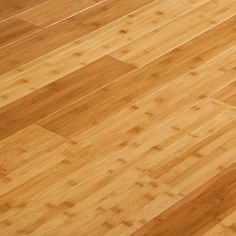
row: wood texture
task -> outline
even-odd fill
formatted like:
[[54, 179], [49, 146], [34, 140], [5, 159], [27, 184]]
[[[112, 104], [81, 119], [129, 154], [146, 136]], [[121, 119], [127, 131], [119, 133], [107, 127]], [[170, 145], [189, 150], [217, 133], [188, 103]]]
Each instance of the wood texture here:
[[[15, 68], [25, 64], [33, 60], [62, 46], [88, 34], [132, 12], [145, 5], [154, 1], [155, 0], [138, 0], [134, 1], [130, 0], [108, 0], [100, 4], [99, 4], [93, 8], [88, 9], [88, 10], [76, 15], [48, 28], [22, 40], [13, 45], [6, 47], [0, 51], [0, 59], [1, 65], [0, 70], [0, 74], [5, 73]], [[119, 11], [115, 10], [119, 7]]]
[[26, 36], [31, 33], [38, 31], [39, 29], [35, 26], [27, 22], [22, 20], [15, 17], [16, 18], [11, 18], [8, 20], [7, 20], [0, 22], [0, 48], [16, 41]]
[[234, 0], [68, 0], [0, 1], [0, 235], [65, 236], [124, 236], [128, 235], [167, 236], [217, 236], [232, 236], [236, 234], [236, 46], [236, 5]]
[[72, 0], [51, 0], [30, 10], [22, 13], [23, 14], [18, 15], [18, 17], [35, 25], [41, 27], [49, 27], [47, 26], [60, 22], [58, 21], [63, 21], [64, 19], [72, 16], [88, 8], [90, 8], [103, 1], [104, 0], [84, 0], [80, 1]]
[[9, 1], [4, 0], [0, 0], [0, 20], [4, 20], [29, 9], [39, 5], [45, 3], [50, 0], [26, 0], [22, 1], [14, 0], [7, 0]]
[[41, 119], [46, 117], [59, 110], [82, 98], [116, 79], [123, 74], [127, 73], [133, 69], [134, 67], [106, 56], [103, 58], [83, 68], [73, 72], [58, 80], [45, 86], [38, 90], [0, 109], [0, 126], [1, 128], [0, 139], [4, 138], [28, 126]]
[[213, 97], [222, 101], [233, 106], [236, 106], [236, 82], [233, 82], [222, 89], [215, 94], [214, 93]]
[[[0, 85], [1, 94], [5, 96], [0, 97], [1, 102], [0, 106], [6, 105], [15, 100], [34, 91], [43, 86], [63, 76], [92, 62], [97, 59], [106, 55], [116, 48], [120, 47], [150, 31], [172, 20], [177, 16], [182, 14], [187, 11], [188, 11], [202, 3], [202, 1], [198, 1], [194, 2], [190, 0], [186, 0], [178, 1], [173, 9], [167, 11], [172, 5], [172, 0], [160, 0], [139, 9], [135, 12], [108, 25], [82, 38], [37, 59], [0, 77], [1, 81], [4, 81]], [[160, 15], [156, 13], [157, 9], [162, 9], [166, 12]], [[27, 83], [19, 83], [22, 79], [27, 80]]]

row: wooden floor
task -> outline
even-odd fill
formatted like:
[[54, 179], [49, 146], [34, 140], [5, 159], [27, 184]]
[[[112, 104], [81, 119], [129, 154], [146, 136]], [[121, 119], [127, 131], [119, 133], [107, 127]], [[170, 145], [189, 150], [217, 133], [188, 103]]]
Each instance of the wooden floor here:
[[0, 0], [0, 236], [30, 235], [35, 236], [173, 236], [236, 236], [236, 0]]

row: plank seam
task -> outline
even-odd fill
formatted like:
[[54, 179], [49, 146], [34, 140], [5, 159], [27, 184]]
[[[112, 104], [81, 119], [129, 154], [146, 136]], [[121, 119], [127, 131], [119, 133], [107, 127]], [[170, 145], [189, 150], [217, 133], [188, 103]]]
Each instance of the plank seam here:
[[74, 13], [71, 15], [62, 19], [63, 20], [59, 20], [45, 27], [41, 27], [44, 29], [46, 29], [61, 22], [66, 20], [85, 11], [90, 9], [91, 8], [96, 7], [94, 6], [100, 5], [100, 4], [105, 2], [107, 0], [103, 0], [100, 2], [98, 2], [93, 5], [90, 6], [75, 13]]
[[211, 97], [211, 99], [215, 101], [220, 103], [225, 106], [236, 111], [236, 106], [234, 106], [230, 104], [228, 104], [228, 103], [216, 98], [212, 97], [213, 96], [215, 95], [213, 94], [209, 96]]
[[[199, 66], [193, 69], [170, 82], [162, 86], [156, 90], [154, 91], [152, 91], [147, 95], [142, 98], [137, 100], [130, 104], [131, 105], [136, 103], [141, 100], [145, 99], [154, 94], [159, 92], [159, 91], [173, 83], [178, 79], [180, 79], [185, 76], [192, 72], [200, 67], [204, 66], [209, 63], [216, 58], [221, 55], [231, 50], [234, 46], [231, 47], [218, 54], [205, 62]], [[71, 106], [82, 99], [91, 95], [105, 87], [123, 79], [123, 77], [128, 76], [133, 73], [135, 74], [135, 73], [139, 72], [140, 68], [139, 68], [132, 70], [129, 72], [116, 79], [100, 88], [88, 94], [68, 105], [65, 107]], [[64, 107], [65, 108], [61, 109], [38, 121], [36, 122], [40, 122], [59, 112], [64, 109], [66, 108]], [[125, 107], [125, 108], [121, 110], [115, 114], [107, 118], [108, 119], [118, 114], [123, 112], [130, 108]], [[205, 100], [204, 98], [203, 100], [196, 102], [195, 105]], [[194, 105], [192, 105], [187, 108], [182, 111], [184, 111], [188, 109]], [[206, 99], [212, 95], [211, 93]], [[216, 91], [212, 92], [215, 93], [215, 92]], [[180, 112], [182, 112], [181, 110]]]

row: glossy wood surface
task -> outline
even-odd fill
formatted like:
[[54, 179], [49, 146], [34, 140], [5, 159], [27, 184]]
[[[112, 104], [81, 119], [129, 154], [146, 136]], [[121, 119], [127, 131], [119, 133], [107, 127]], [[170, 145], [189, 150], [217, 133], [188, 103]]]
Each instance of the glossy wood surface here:
[[230, 0], [38, 0], [8, 1], [0, 0], [0, 236], [30, 235], [35, 236], [129, 236], [236, 236], [236, 0]]

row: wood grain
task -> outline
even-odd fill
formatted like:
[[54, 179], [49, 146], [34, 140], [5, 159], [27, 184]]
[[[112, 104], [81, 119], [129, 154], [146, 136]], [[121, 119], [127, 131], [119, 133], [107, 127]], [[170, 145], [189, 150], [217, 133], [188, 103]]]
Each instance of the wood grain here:
[[109, 83], [132, 70], [134, 67], [107, 56], [83, 68], [73, 72], [62, 78], [18, 100], [0, 109], [0, 121], [1, 119], [0, 140], [32, 124], [37, 121], [46, 117], [80, 99]]
[[[176, 205], [160, 215], [134, 234], [132, 235], [174, 235], [200, 235], [213, 226], [218, 223], [218, 219], [222, 216], [229, 214], [231, 208], [235, 206], [236, 202], [236, 193], [235, 189], [236, 179], [236, 164], [233, 164], [217, 176], [182, 200]], [[206, 217], [202, 217], [203, 212]]]
[[[6, 105], [15, 100], [34, 91], [47, 84], [62, 77], [63, 76], [90, 63], [99, 58], [106, 55], [117, 48], [124, 45], [150, 31], [167, 23], [187, 11], [188, 11], [202, 3], [202, 1], [183, 0], [176, 3], [174, 8], [170, 10], [169, 9], [172, 4], [172, 0], [158, 0], [138, 10], [134, 13], [128, 15], [80, 39], [73, 42], [68, 45], [58, 49], [51, 53], [47, 54], [32, 62], [1, 76], [0, 78], [3, 83], [0, 84], [0, 90], [2, 95], [0, 98], [0, 106]], [[166, 11], [162, 14], [157, 14], [158, 8]], [[23, 79], [29, 82], [26, 83], [19, 83]], [[229, 35], [234, 35], [230, 30]]]
[[[172, 49], [186, 41], [200, 34], [232, 16], [235, 15], [236, 7], [236, 2], [232, 0], [220, 0], [214, 1], [208, 1], [203, 5], [180, 17], [175, 21], [172, 22], [168, 25], [159, 29], [153, 31], [145, 35], [141, 38], [119, 49], [111, 55], [127, 62], [132, 63], [137, 66], [141, 66], [151, 61], [157, 57], [164, 54], [167, 51]], [[202, 12], [207, 12], [207, 14], [202, 14]]]
[[[127, 113], [131, 113], [129, 108], [133, 106], [140, 107], [145, 107], [152, 115], [152, 116], [158, 120], [168, 116], [170, 114], [186, 107], [185, 106], [203, 99], [219, 89], [222, 82], [224, 85], [228, 81], [232, 81], [235, 74], [234, 65], [235, 67], [234, 56], [236, 47], [233, 47], [215, 58], [192, 71], [182, 77], [174, 80], [173, 83], [165, 84], [173, 80], [173, 73], [170, 74], [169, 81], [167, 75], [163, 76], [150, 70], [151, 74], [148, 78], [146, 71], [143, 74], [142, 71], [133, 77], [130, 75], [100, 90], [88, 97], [73, 104], [44, 120], [41, 125], [62, 135], [70, 138], [95, 125], [126, 108], [129, 109]], [[154, 63], [153, 69], [158, 69]], [[183, 72], [186, 72], [186, 68], [183, 66]], [[158, 91], [163, 85], [166, 85], [164, 88]], [[183, 85], [177, 89], [179, 83]], [[155, 103], [159, 106], [155, 110]], [[142, 131], [144, 128], [137, 128], [138, 130]], [[224, 73], [224, 79], [220, 78]], [[135, 130], [134, 124], [136, 119], [134, 119], [133, 126]], [[224, 64], [221, 62], [224, 57]], [[134, 79], [137, 83], [133, 84]], [[168, 95], [172, 93], [172, 97]], [[138, 100], [138, 104], [134, 103]], [[174, 67], [176, 62], [173, 62]], [[110, 106], [111, 102], [114, 105]]]
[[4, 1], [6, 0], [1, 0], [0, 3], [0, 20], [3, 20], [13, 16], [36, 6], [47, 2], [48, 0], [23, 0], [25, 1], [12, 0]]
[[236, 81], [232, 83], [223, 88], [219, 91], [213, 95], [213, 97], [222, 101], [233, 106], [236, 106]]
[[234, 236], [236, 232], [236, 95], [236, 5], [234, 0], [67, 0], [42, 0], [8, 1], [0, 0], [0, 236], [16, 236], [20, 235], [45, 236], [119, 236], [141, 235], [186, 236]]
[[40, 27], [47, 27], [52, 24], [54, 24], [80, 12], [87, 9], [88, 8], [90, 8], [103, 1], [104, 0], [84, 0], [80, 1], [72, 0], [51, 0], [42, 5], [40, 5], [18, 15], [19, 18], [24, 20], [30, 22], [30, 23]]
[[[11, 45], [0, 50], [0, 61], [1, 65], [0, 70], [0, 75], [27, 63], [62, 46], [71, 42], [72, 41], [82, 37], [130, 13], [145, 5], [154, 1], [155, 0], [136, 0], [135, 2], [130, 0], [108, 0], [100, 4], [99, 4], [93, 8], [76, 15], [48, 28], [22, 40], [13, 45]], [[119, 8], [119, 11], [115, 10]]]
[[34, 25], [22, 20], [15, 17], [16, 18], [11, 18], [8, 20], [7, 20], [0, 22], [0, 48], [4, 46], [14, 42], [26, 36], [31, 33], [38, 31], [39, 29], [35, 26]]

